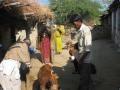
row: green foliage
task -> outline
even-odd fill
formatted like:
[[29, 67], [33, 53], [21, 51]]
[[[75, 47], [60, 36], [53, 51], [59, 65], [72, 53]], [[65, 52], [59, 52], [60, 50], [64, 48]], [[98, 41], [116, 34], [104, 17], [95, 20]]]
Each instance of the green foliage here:
[[68, 20], [66, 18], [69, 13], [70, 15], [71, 11], [72, 11], [72, 12], [81, 14], [81, 15], [85, 21], [91, 21], [98, 22], [98, 18], [101, 13], [100, 10], [102, 8], [100, 4], [92, 0], [50, 0], [50, 7], [54, 12], [56, 16], [56, 22], [59, 22], [64, 23]]

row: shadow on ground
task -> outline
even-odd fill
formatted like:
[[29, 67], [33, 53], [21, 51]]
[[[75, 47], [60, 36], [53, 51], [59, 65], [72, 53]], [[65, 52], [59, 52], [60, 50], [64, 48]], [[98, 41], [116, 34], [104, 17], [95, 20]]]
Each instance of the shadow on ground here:
[[79, 76], [81, 75], [75, 74], [73, 76], [72, 71], [73, 73], [74, 69], [73, 65], [70, 60], [68, 60], [67, 64], [65, 66], [61, 67], [53, 66], [53, 69], [56, 74], [57, 72], [57, 74], [59, 77], [59, 83], [62, 90], [77, 90], [77, 89], [79, 85], [79, 79], [80, 81]]

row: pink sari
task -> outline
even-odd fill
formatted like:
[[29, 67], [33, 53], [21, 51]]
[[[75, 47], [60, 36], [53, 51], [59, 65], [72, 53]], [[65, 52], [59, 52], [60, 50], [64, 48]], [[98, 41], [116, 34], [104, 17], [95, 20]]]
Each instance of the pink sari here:
[[50, 54], [51, 56], [50, 51], [50, 40], [48, 36], [44, 36], [46, 37], [43, 37], [39, 45], [41, 51], [42, 59], [42, 63], [50, 63]]

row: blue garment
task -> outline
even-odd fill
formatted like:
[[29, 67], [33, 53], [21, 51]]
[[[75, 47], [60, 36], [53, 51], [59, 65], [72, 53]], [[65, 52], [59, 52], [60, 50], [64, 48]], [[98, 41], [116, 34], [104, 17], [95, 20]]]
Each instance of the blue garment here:
[[35, 51], [33, 47], [29, 47], [29, 51], [30, 55], [34, 54], [35, 52]]

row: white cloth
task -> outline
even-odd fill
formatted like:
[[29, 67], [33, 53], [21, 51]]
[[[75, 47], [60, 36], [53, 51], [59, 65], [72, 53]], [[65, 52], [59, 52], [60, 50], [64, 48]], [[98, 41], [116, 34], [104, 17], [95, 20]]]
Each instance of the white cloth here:
[[75, 56], [71, 56], [71, 61], [74, 61], [75, 60]]
[[13, 73], [15, 73], [15, 78], [18, 79], [20, 78], [19, 69], [19, 62], [15, 60], [10, 59], [8, 60], [3, 60], [0, 64], [0, 71], [4, 73], [3, 74], [7, 75], [8, 76], [9, 76]]
[[3, 88], [3, 90], [21, 90], [21, 83], [20, 79], [14, 79], [14, 76], [12, 80], [11, 81], [11, 76], [4, 75], [3, 73], [0, 73], [0, 83]]
[[3, 60], [0, 64], [0, 83], [2, 86], [4, 90], [21, 90], [21, 84], [19, 70], [19, 62], [15, 60], [10, 59], [8, 60]]

